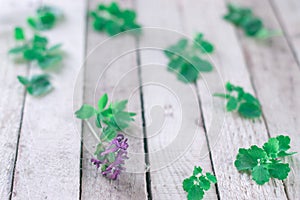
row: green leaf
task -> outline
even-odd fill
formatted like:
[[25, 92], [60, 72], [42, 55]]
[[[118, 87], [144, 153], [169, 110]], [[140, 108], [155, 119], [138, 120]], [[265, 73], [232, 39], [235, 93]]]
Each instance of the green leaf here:
[[96, 117], [96, 119], [95, 123], [98, 128], [102, 128], [102, 126], [101, 122], [102, 118], [101, 114], [97, 114]]
[[206, 191], [210, 189], [210, 181], [208, 180], [207, 179], [205, 176], [201, 176], [199, 179], [200, 181], [200, 185], [205, 191], [206, 189]]
[[14, 34], [16, 40], [22, 40], [20, 41], [25, 40], [25, 36], [23, 28], [19, 27], [15, 27]]
[[239, 114], [244, 117], [247, 118], [251, 118], [251, 119], [260, 117], [262, 113], [261, 108], [257, 105], [252, 103], [244, 102], [246, 103], [241, 103], [238, 109]]
[[41, 96], [46, 94], [50, 92], [53, 88], [49, 80], [49, 76], [44, 74], [40, 75], [35, 75], [28, 79], [24, 77], [20, 76], [18, 76], [18, 78], [19, 82], [25, 86], [28, 93], [32, 95], [33, 96]]
[[288, 136], [279, 135], [281, 136], [277, 136], [276, 139], [278, 140], [279, 144], [279, 151], [286, 151], [290, 149], [290, 137]]
[[106, 141], [110, 141], [117, 136], [117, 131], [112, 127], [109, 126], [103, 129], [103, 134], [101, 135], [101, 139], [108, 140]]
[[80, 119], [88, 119], [95, 115], [96, 114], [96, 110], [91, 106], [87, 104], [84, 104], [80, 109], [75, 112], [76, 117]]
[[271, 177], [276, 178], [280, 180], [282, 180], [286, 179], [290, 171], [290, 169], [289, 164], [285, 163], [287, 164], [281, 163], [273, 163], [275, 164], [270, 164], [268, 168], [269, 168], [269, 172], [271, 176]]
[[39, 65], [41, 69], [46, 69], [55, 65], [62, 61], [62, 56], [60, 55], [47, 55], [38, 59], [38, 65]]
[[188, 200], [202, 200], [204, 195], [204, 191], [203, 190], [200, 186], [196, 185], [193, 185], [189, 191], [187, 197]]
[[24, 53], [24, 51], [28, 49], [28, 47], [25, 43], [25, 45], [15, 47], [10, 49], [8, 53], [11, 54], [15, 54]]
[[20, 83], [26, 86], [30, 84], [30, 80], [25, 77], [21, 76], [17, 76], [18, 79]]
[[208, 172], [206, 174], [207, 179], [213, 183], [217, 183], [217, 180], [215, 176]]
[[252, 177], [255, 182], [260, 185], [262, 185], [267, 182], [268, 182], [270, 178], [270, 174], [268, 170], [264, 166], [260, 165], [255, 167], [254, 166], [252, 173]]
[[205, 60], [200, 59], [199, 57], [194, 56], [193, 58], [192, 56], [192, 61], [191, 61], [194, 66], [198, 71], [203, 72], [209, 72], [213, 70], [213, 68], [212, 64]]
[[105, 94], [99, 99], [98, 104], [98, 108], [100, 112], [106, 107], [108, 101], [108, 97], [107, 94]]
[[186, 83], [191, 83], [195, 82], [198, 78], [199, 71], [198, 73], [198, 71], [193, 65], [189, 64], [185, 64], [180, 70], [178, 74], [178, 79]]
[[266, 154], [263, 149], [260, 148], [254, 145], [249, 149], [240, 148], [239, 151], [239, 152], [236, 158], [235, 165], [238, 170], [239, 171], [250, 170], [254, 168], [258, 163], [258, 159], [261, 159], [266, 158]]
[[255, 104], [259, 106], [260, 106], [260, 103], [257, 98], [256, 98], [252, 95], [249, 93], [243, 93], [242, 97], [246, 102]]
[[196, 167], [195, 165], [193, 172], [193, 174], [194, 176], [201, 175], [202, 171], [202, 168], [200, 167]]
[[263, 149], [265, 150], [268, 155], [274, 158], [276, 158], [277, 154], [279, 150], [279, 141], [275, 138], [270, 138], [268, 142], [263, 145]]
[[237, 108], [238, 104], [238, 102], [236, 98], [231, 96], [228, 100], [227, 104], [226, 105], [226, 110], [230, 112], [231, 111], [235, 110]]
[[192, 187], [193, 185], [194, 187], [194, 183], [197, 182], [197, 178], [193, 176], [190, 177], [185, 179], [184, 179], [183, 184], [183, 188], [187, 193]]
[[48, 53], [52, 53], [60, 49], [62, 45], [61, 43], [57, 44], [56, 44], [47, 49], [47, 51]]

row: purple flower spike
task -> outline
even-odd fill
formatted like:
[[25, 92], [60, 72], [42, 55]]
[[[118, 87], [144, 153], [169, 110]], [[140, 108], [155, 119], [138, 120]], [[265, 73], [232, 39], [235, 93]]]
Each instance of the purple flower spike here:
[[[125, 169], [123, 166], [125, 164], [125, 160], [128, 159], [127, 154], [127, 149], [129, 146], [127, 142], [128, 141], [127, 137], [126, 140], [123, 134], [118, 134], [111, 142], [109, 146], [100, 154], [105, 159], [102, 161], [95, 159], [91, 159], [91, 163], [92, 161], [99, 169], [101, 163], [102, 164], [106, 164], [107, 167], [102, 171], [102, 175], [103, 175], [110, 179], [115, 180], [117, 179], [121, 172], [121, 171]], [[113, 153], [115, 156], [115, 160], [110, 162], [109, 163], [108, 159], [105, 157]]]

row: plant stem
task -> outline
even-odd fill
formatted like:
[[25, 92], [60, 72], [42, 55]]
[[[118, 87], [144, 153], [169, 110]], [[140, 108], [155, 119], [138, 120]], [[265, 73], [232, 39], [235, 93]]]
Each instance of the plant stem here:
[[93, 134], [98, 141], [98, 142], [102, 142], [101, 141], [95, 130], [94, 130], [92, 126], [88, 120], [84, 120], [88, 126], [89, 129]]

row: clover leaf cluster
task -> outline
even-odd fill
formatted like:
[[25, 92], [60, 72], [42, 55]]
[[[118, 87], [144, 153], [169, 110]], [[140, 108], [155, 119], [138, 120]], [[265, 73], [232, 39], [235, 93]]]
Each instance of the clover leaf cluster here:
[[199, 200], [203, 199], [204, 195], [204, 192], [209, 190], [211, 188], [211, 184], [213, 184], [217, 183], [217, 180], [215, 176], [208, 172], [205, 175], [203, 172], [201, 167], [197, 167], [195, 166], [193, 171], [193, 175], [188, 178], [184, 179], [183, 184], [183, 189], [188, 193], [187, 195], [187, 199], [190, 200]]
[[36, 10], [36, 16], [32, 17], [28, 17], [27, 20], [28, 23], [33, 29], [41, 31], [44, 30], [52, 29], [56, 24], [59, 20], [63, 18], [63, 14], [61, 10], [55, 7], [45, 5], [40, 7]]
[[137, 29], [141, 27], [136, 21], [136, 12], [130, 9], [121, 9], [117, 3], [116, 2], [112, 2], [112, 3], [108, 5], [102, 4], [98, 5], [97, 9], [90, 12], [90, 16], [94, 19], [93, 24], [94, 29], [97, 31], [104, 32], [111, 36], [115, 35], [119, 33], [133, 29]]
[[203, 34], [199, 32], [196, 36], [193, 44], [189, 44], [188, 39], [181, 39], [175, 44], [170, 46], [164, 51], [165, 55], [169, 58], [168, 70], [177, 73], [178, 79], [186, 83], [190, 83], [195, 82], [198, 78], [200, 72], [209, 72], [213, 70], [213, 67], [211, 63], [201, 57], [203, 53], [204, 54], [211, 54], [214, 50], [214, 46], [209, 42], [203, 38]]
[[274, 138], [270, 138], [261, 148], [255, 145], [254, 145], [247, 149], [243, 148], [240, 148], [234, 164], [238, 171], [247, 171], [252, 174], [252, 178], [257, 184], [262, 185], [269, 181], [271, 177], [272, 178], [276, 178], [280, 180], [286, 179], [290, 171], [289, 163], [283, 163], [282, 158], [288, 156], [295, 154], [295, 152], [290, 153], [286, 151], [290, 149], [290, 137], [281, 135]]
[[75, 112], [77, 118], [86, 120], [94, 117], [96, 126], [102, 130], [101, 139], [104, 140], [109, 141], [116, 137], [118, 132], [123, 130], [129, 126], [130, 122], [134, 121], [133, 117], [137, 114], [130, 112], [125, 111], [128, 100], [124, 100], [108, 104], [108, 97], [106, 93], [98, 100], [98, 107], [96, 108], [90, 105], [86, 104], [82, 105], [82, 106], [79, 110]]
[[[26, 37], [23, 28], [17, 26], [14, 31], [14, 35], [17, 45], [9, 50], [8, 53], [23, 60], [31, 62], [36, 62], [39, 67], [43, 70], [48, 69], [56, 65], [62, 61], [62, 51], [60, 50], [61, 44], [56, 44], [49, 47], [49, 43], [47, 38], [36, 34], [32, 38], [28, 39]], [[40, 96], [50, 92], [53, 88], [49, 80], [51, 78], [46, 74], [42, 74], [40, 75], [34, 75], [28, 78], [22, 76], [18, 76], [19, 82], [25, 86], [28, 93], [34, 96]]]
[[227, 81], [226, 85], [226, 89], [228, 93], [224, 94], [217, 93], [213, 95], [215, 96], [228, 99], [226, 106], [226, 110], [230, 112], [233, 111], [237, 111], [242, 117], [252, 119], [260, 117], [262, 114], [261, 105], [259, 101], [259, 100], [249, 93], [245, 92], [243, 88], [239, 86], [234, 85]]
[[265, 28], [263, 23], [261, 19], [253, 14], [252, 10], [248, 8], [242, 7], [237, 6], [233, 4], [227, 4], [228, 14], [224, 15], [224, 19], [232, 23], [236, 26], [241, 28], [247, 36], [251, 37], [260, 38], [268, 38], [277, 34], [279, 33], [272, 31], [271, 31]]

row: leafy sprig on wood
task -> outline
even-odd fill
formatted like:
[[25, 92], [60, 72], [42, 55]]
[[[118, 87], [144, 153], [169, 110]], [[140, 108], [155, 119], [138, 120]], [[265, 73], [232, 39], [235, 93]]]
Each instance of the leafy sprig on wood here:
[[204, 174], [201, 167], [197, 167], [195, 166], [193, 171], [193, 175], [191, 177], [187, 178], [183, 181], [183, 189], [188, 193], [187, 198], [189, 200], [199, 200], [203, 199], [204, 195], [204, 192], [210, 189], [211, 188], [211, 184], [213, 184], [217, 183], [217, 180], [215, 176], [210, 173], [206, 172], [208, 173]]
[[290, 156], [296, 153], [294, 152], [287, 152], [290, 148], [290, 137], [281, 135], [270, 139], [261, 148], [255, 145], [252, 146], [248, 149], [240, 148], [234, 164], [239, 171], [246, 171], [252, 173], [252, 178], [257, 184], [262, 185], [269, 181], [271, 177], [272, 178], [276, 178], [280, 180], [286, 179], [290, 171], [289, 163], [283, 163], [282, 158], [286, 156]]
[[27, 20], [28, 23], [33, 29], [41, 31], [44, 30], [48, 30], [53, 28], [59, 20], [63, 18], [63, 12], [59, 9], [55, 7], [49, 6], [40, 6], [36, 11], [36, 16], [32, 17], [28, 17]]
[[108, 5], [102, 4], [98, 5], [97, 9], [93, 11], [90, 12], [90, 16], [94, 19], [93, 24], [94, 29], [97, 31], [104, 32], [111, 36], [115, 35], [122, 32], [133, 29], [137, 29], [141, 27], [136, 21], [136, 12], [130, 9], [121, 9], [117, 3], [116, 2], [112, 2], [112, 3]]
[[128, 101], [126, 100], [121, 101], [108, 104], [108, 97], [106, 93], [98, 100], [98, 107], [96, 108], [90, 105], [86, 104], [82, 105], [80, 109], [75, 112], [77, 118], [86, 120], [95, 117], [95, 123], [97, 127], [102, 129], [101, 139], [110, 140], [116, 137], [118, 131], [122, 131], [129, 126], [130, 122], [134, 121], [133, 117], [137, 114], [125, 111]]
[[60, 50], [61, 44], [56, 44], [52, 46], [48, 47], [48, 43], [49, 43], [47, 38], [36, 34], [30, 39], [26, 40], [24, 32], [22, 28], [16, 26], [15, 31], [15, 37], [16, 41], [22, 41], [20, 45], [19, 43], [16, 47], [11, 48], [8, 53], [14, 55], [21, 55], [22, 58], [27, 61], [36, 61], [38, 65], [41, 69], [47, 69], [61, 62], [62, 58], [62, 53]]
[[239, 86], [234, 85], [227, 81], [226, 85], [226, 89], [228, 93], [224, 94], [221, 94], [217, 93], [213, 95], [217, 97], [225, 98], [228, 100], [226, 106], [226, 110], [230, 112], [235, 111], [237, 111], [242, 117], [252, 119], [260, 117], [262, 114], [261, 105], [259, 101], [259, 100], [249, 93], [245, 92], [243, 88]]
[[233, 4], [228, 4], [227, 6], [228, 12], [224, 17], [225, 20], [230, 22], [232, 23], [236, 26], [242, 29], [247, 36], [257, 38], [265, 39], [279, 34], [279, 32], [277, 31], [271, 31], [264, 27], [263, 21], [258, 17], [254, 15], [252, 10], [250, 8], [242, 7], [237, 6]]
[[165, 54], [170, 60], [168, 64], [168, 70], [171, 71], [176, 72], [178, 76], [178, 79], [184, 82], [188, 83], [195, 82], [198, 78], [200, 72], [208, 72], [212, 71], [213, 67], [211, 63], [201, 57], [204, 54], [211, 54], [214, 50], [214, 46], [208, 41], [203, 39], [203, 34], [199, 32], [196, 36], [193, 44], [189, 44], [187, 39], [181, 39], [175, 44], [168, 47], [164, 52]]
[[47, 74], [43, 74], [41, 75], [35, 75], [29, 78], [23, 77], [24, 76], [19, 76], [17, 77], [20, 83], [24, 85], [26, 88], [27, 92], [33, 96], [41, 96], [46, 94], [50, 92], [53, 88], [49, 80], [49, 76]]

